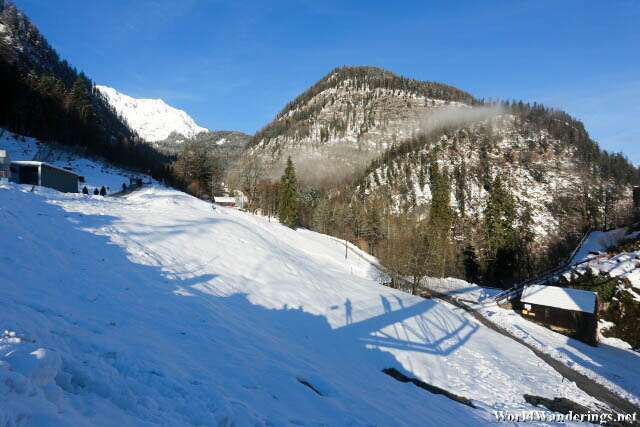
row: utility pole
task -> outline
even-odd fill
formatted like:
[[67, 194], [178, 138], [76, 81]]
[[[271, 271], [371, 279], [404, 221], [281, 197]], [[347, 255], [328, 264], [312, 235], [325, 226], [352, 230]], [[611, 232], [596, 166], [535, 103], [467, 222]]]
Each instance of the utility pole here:
[[347, 259], [347, 244], [346, 227], [346, 223], [344, 226], [344, 232], [345, 248], [345, 259]]

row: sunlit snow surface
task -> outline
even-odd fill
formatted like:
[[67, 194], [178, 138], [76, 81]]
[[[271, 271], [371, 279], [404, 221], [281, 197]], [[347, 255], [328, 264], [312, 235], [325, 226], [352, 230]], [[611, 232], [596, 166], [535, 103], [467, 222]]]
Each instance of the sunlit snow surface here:
[[[177, 191], [154, 184], [123, 198], [63, 194], [46, 188], [12, 184], [0, 184], [0, 425], [301, 425], [401, 425], [440, 424], [464, 425], [497, 421], [492, 411], [534, 409], [524, 401], [523, 393], [552, 397], [564, 396], [595, 409], [593, 401], [522, 346], [482, 326], [464, 312], [437, 300], [425, 300], [379, 285], [372, 258], [350, 250], [345, 261], [343, 242], [305, 230], [291, 230], [265, 218], [211, 205]], [[72, 157], [67, 158], [92, 185], [117, 185], [130, 173], [91, 160], [81, 161]], [[380, 371], [390, 367], [472, 400], [474, 409], [393, 379]], [[0, 139], [0, 149], [10, 149], [13, 159], [30, 160], [37, 150], [34, 140], [13, 140]], [[299, 382], [311, 383], [321, 396]]]
[[[533, 323], [511, 309], [503, 309], [496, 304], [493, 297], [498, 291], [491, 289], [485, 289], [458, 279], [428, 279], [428, 285], [433, 289], [454, 296], [482, 314], [497, 325], [541, 351], [549, 355], [601, 384], [636, 405], [640, 405], [640, 353], [630, 350], [630, 345], [619, 339], [600, 336], [599, 346], [594, 347], [577, 340], [552, 331], [540, 325]], [[601, 320], [599, 324], [600, 330], [612, 325]], [[586, 246], [596, 247], [589, 239]], [[605, 269], [606, 264], [602, 262], [600, 266]], [[582, 259], [576, 256], [575, 260]]]
[[154, 99], [134, 98], [119, 92], [112, 88], [99, 85], [95, 87], [105, 95], [110, 105], [114, 107], [118, 114], [124, 117], [131, 128], [137, 131], [140, 136], [151, 143], [165, 139], [173, 132], [177, 132], [187, 138], [191, 138], [199, 133], [208, 131], [208, 129], [197, 125], [193, 119], [184, 111], [170, 106], [160, 99]]

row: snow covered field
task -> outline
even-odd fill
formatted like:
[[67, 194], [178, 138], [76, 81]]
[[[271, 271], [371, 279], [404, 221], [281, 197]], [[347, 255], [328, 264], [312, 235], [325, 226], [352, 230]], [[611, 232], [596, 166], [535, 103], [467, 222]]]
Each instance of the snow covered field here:
[[[361, 257], [344, 258], [344, 246], [326, 236], [304, 230], [293, 231], [267, 219], [212, 205], [174, 190], [155, 185], [118, 199], [59, 193], [45, 188], [4, 184], [0, 186], [0, 360], [0, 425], [401, 425], [495, 423], [494, 410], [533, 410], [522, 394], [569, 398], [595, 410], [595, 402], [521, 345], [484, 327], [463, 311], [437, 300], [424, 300], [377, 284], [377, 272]], [[380, 370], [391, 367], [451, 392], [472, 399], [475, 409], [386, 376]]]

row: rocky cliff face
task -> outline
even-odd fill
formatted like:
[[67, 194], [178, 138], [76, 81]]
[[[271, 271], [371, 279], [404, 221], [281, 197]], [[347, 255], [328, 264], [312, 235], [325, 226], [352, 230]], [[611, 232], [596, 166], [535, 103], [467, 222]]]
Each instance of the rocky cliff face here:
[[257, 133], [249, 142], [250, 152], [261, 156], [279, 170], [287, 156], [291, 155], [295, 163], [306, 169], [323, 169], [326, 173], [312, 173], [318, 178], [346, 177], [365, 165], [394, 144], [410, 137], [425, 127], [425, 123], [433, 112], [445, 109], [467, 109], [476, 102], [470, 95], [455, 88], [437, 83], [416, 81], [400, 77], [388, 71], [370, 67], [342, 67], [331, 72], [315, 85], [286, 106], [274, 121]]

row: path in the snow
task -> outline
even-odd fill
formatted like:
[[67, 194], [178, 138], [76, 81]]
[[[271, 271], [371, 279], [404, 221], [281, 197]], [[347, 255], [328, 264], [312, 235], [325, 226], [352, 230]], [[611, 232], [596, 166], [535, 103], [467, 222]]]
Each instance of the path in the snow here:
[[123, 190], [113, 193], [109, 194], [110, 197], [124, 197], [130, 194], [135, 191], [144, 187], [144, 184], [141, 185], [133, 184], [128, 185], [125, 190]]
[[431, 291], [434, 297], [438, 298], [464, 310], [485, 326], [505, 336], [510, 338], [528, 348], [536, 355], [565, 378], [573, 382], [582, 390], [594, 398], [609, 405], [611, 408], [625, 414], [640, 413], [640, 408], [619, 396], [600, 384], [588, 377], [578, 372], [547, 354], [541, 351], [492, 322], [474, 309], [459, 301], [454, 297], [442, 294], [435, 291]]

